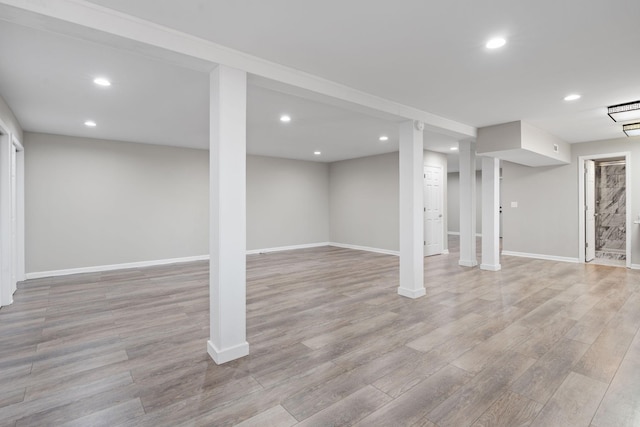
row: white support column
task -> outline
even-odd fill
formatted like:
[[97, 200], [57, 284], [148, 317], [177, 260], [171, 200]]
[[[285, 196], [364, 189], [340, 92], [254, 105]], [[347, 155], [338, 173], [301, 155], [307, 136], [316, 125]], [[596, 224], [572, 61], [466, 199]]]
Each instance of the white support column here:
[[411, 298], [417, 298], [425, 295], [426, 291], [424, 287], [424, 212], [423, 175], [424, 171], [423, 162], [423, 126], [421, 122], [406, 121], [400, 124], [399, 135], [399, 150], [400, 238], [400, 285], [398, 289], [398, 294]]
[[482, 261], [480, 268], [484, 270], [497, 271], [501, 269], [500, 260], [499, 237], [500, 181], [500, 160], [496, 158], [484, 157], [482, 159]]
[[459, 150], [460, 170], [459, 174], [460, 186], [460, 254], [459, 265], [469, 267], [477, 266], [476, 250], [476, 169], [475, 165], [476, 161], [475, 141], [461, 141], [459, 144]]
[[12, 145], [10, 136], [7, 131], [0, 130], [0, 307], [12, 304], [13, 300], [12, 268], [13, 264], [12, 232], [11, 223], [12, 201], [11, 175]]
[[210, 80], [210, 339], [207, 346], [208, 352], [218, 365], [250, 354], [246, 338], [246, 121], [247, 77], [244, 71], [220, 65], [211, 73]]
[[26, 281], [25, 260], [25, 192], [24, 148], [17, 139], [14, 139], [14, 144], [18, 146], [16, 165], [17, 181], [16, 185], [17, 189], [16, 199], [17, 223], [17, 246], [16, 250], [17, 262], [17, 270], [16, 274], [18, 281]]

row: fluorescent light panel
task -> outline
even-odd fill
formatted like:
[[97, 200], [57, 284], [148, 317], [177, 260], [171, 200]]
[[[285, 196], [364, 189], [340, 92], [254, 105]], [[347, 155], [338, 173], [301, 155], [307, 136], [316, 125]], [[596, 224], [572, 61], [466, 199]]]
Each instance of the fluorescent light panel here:
[[622, 122], [632, 120], [640, 120], [640, 101], [634, 101], [634, 102], [612, 106], [608, 107], [608, 115], [616, 122]]
[[640, 123], [631, 123], [633, 124], [629, 124], [623, 125], [623, 129], [624, 133], [628, 136], [640, 136]]

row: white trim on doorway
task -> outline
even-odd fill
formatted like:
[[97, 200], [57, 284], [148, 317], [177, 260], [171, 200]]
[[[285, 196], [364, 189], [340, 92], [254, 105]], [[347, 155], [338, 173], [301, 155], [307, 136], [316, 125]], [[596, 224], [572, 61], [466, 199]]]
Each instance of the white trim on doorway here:
[[626, 169], [625, 177], [626, 187], [626, 267], [631, 269], [631, 236], [632, 228], [631, 199], [632, 195], [631, 164], [631, 152], [617, 152], [615, 153], [609, 153], [581, 156], [578, 157], [578, 176], [579, 184], [578, 193], [579, 245], [578, 253], [579, 255], [578, 262], [585, 263], [585, 244], [586, 240], [585, 231], [585, 217], [584, 213], [585, 199], [585, 181], [584, 176], [585, 160], [596, 160], [625, 157]]
[[9, 127], [0, 119], [0, 307], [9, 305], [13, 303], [13, 295], [16, 289], [17, 275], [17, 227], [16, 223], [17, 185], [16, 187], [17, 169], [16, 165], [17, 159], [16, 153], [19, 146], [13, 144], [14, 139]]
[[25, 267], [25, 259], [26, 255], [25, 248], [25, 241], [26, 237], [25, 230], [25, 173], [24, 164], [25, 166], [24, 156], [25, 152], [23, 146], [16, 136], [12, 134], [12, 142], [16, 150], [16, 212], [17, 216], [16, 245], [15, 251], [16, 255], [16, 276], [18, 281], [26, 280]]

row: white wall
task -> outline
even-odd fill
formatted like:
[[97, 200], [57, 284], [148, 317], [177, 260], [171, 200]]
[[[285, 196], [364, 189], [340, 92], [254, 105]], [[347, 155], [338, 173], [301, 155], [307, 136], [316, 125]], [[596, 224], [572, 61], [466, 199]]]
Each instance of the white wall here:
[[[332, 242], [343, 244], [393, 251], [399, 251], [399, 163], [398, 152], [330, 163], [330, 220], [331, 228], [330, 237]], [[442, 166], [445, 177], [447, 170], [447, 155], [425, 151], [424, 162], [429, 165]], [[446, 250], [446, 221], [445, 223], [443, 240]], [[446, 206], [446, 195], [443, 206]], [[445, 186], [444, 190], [445, 196], [447, 191]]]
[[248, 250], [329, 242], [329, 165], [325, 163], [311, 162], [259, 156], [247, 156], [247, 246]]

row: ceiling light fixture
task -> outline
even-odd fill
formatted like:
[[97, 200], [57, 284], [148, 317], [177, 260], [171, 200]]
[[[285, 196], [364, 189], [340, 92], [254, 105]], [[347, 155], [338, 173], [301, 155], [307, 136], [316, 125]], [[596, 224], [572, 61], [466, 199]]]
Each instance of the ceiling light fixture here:
[[566, 101], [573, 101], [577, 100], [581, 98], [581, 95], [577, 94], [571, 94], [564, 97], [565, 102]]
[[107, 87], [111, 85], [111, 83], [108, 79], [101, 77], [97, 77], [99, 78], [95, 78], [93, 81], [95, 84], [100, 86]]
[[283, 115], [280, 117], [280, 121], [285, 123], [289, 123], [291, 121], [291, 117], [288, 115]]
[[633, 136], [640, 136], [640, 121], [639, 123], [635, 123], [623, 125], [623, 130], [624, 132], [628, 137]]
[[385, 135], [379, 137], [379, 141], [380, 141], [384, 142], [389, 140], [389, 137]]
[[90, 127], [95, 127], [97, 126], [96, 122], [91, 120], [88, 120], [84, 122], [85, 126]]
[[506, 44], [506, 40], [504, 38], [498, 37], [497, 38], [493, 38], [489, 40], [486, 44], [486, 48], [491, 49], [496, 49], [502, 47]]
[[450, 150], [453, 151], [457, 151], [458, 149], [458, 147], [451, 147]]
[[621, 104], [608, 107], [608, 115], [616, 122], [633, 120], [640, 119], [640, 101], [636, 101], [628, 103]]
[[321, 152], [319, 151], [314, 151], [314, 152], [313, 154], [317, 156], [321, 155]]

